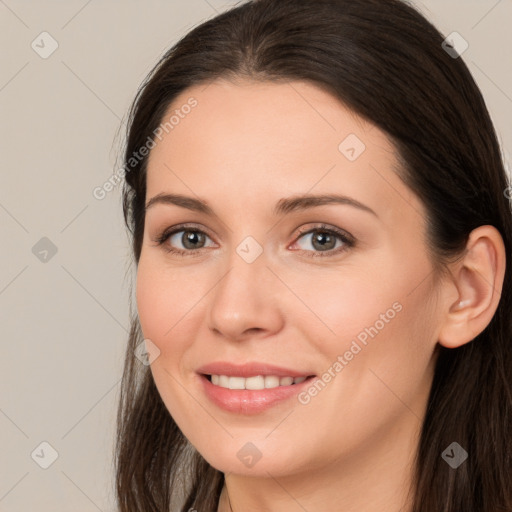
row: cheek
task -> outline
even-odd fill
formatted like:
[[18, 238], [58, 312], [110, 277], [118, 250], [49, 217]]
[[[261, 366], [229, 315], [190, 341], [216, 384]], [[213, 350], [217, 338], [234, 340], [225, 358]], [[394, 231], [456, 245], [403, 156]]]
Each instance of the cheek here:
[[163, 299], [164, 289], [159, 282], [157, 271], [149, 265], [145, 264], [145, 259], [141, 258], [137, 271], [136, 288], [136, 295], [137, 309], [142, 331], [145, 338], [149, 338], [153, 341], [158, 340], [167, 327], [164, 323], [166, 303]]
[[300, 302], [296, 300], [289, 303], [286, 312], [287, 316], [293, 323], [297, 323], [312, 342], [318, 341], [318, 349], [323, 353], [349, 349], [350, 341], [358, 336], [363, 341], [368, 335], [367, 331], [375, 325], [380, 332], [399, 315], [402, 308], [403, 296], [391, 269], [379, 269], [379, 272], [372, 275], [371, 271], [343, 267], [339, 272], [330, 272], [326, 274], [295, 276], [294, 282], [290, 276], [286, 276]]
[[142, 331], [145, 338], [149, 338], [158, 346], [162, 353], [169, 349], [169, 342], [172, 338], [174, 333], [183, 328], [187, 321], [187, 314], [198, 301], [199, 290], [195, 292], [194, 287], [186, 285], [186, 281], [180, 279], [180, 273], [170, 269], [166, 269], [141, 258], [137, 272], [136, 289], [136, 296], [137, 308]]
[[185, 286], [183, 282], [178, 283], [176, 276], [180, 272], [170, 272], [155, 262], [141, 257], [137, 271], [136, 288], [136, 296], [137, 308], [141, 327], [144, 338], [149, 339], [157, 346], [160, 351], [159, 357], [152, 362], [150, 369], [156, 386], [166, 406], [173, 418], [183, 431], [187, 432], [191, 430], [189, 406], [190, 397], [179, 382], [179, 364], [187, 350], [191, 336], [186, 332], [190, 327], [187, 314], [198, 300], [190, 289]]
[[420, 254], [415, 262], [408, 265], [403, 263], [384, 265], [374, 268], [368, 266], [365, 273], [347, 272], [343, 278], [331, 279], [324, 282], [315, 279], [315, 288], [307, 287], [305, 280], [300, 292], [304, 301], [314, 313], [296, 317], [301, 331], [308, 334], [308, 338], [325, 360], [325, 370], [340, 376], [325, 394], [333, 394], [333, 400], [343, 404], [355, 415], [362, 405], [377, 408], [389, 398], [400, 403], [393, 394], [412, 400], [420, 388], [424, 387], [430, 374], [429, 366], [436, 343], [436, 312], [430, 280], [420, 278], [429, 275], [429, 263], [425, 261], [419, 266]]
[[334, 311], [326, 320], [336, 333], [317, 342], [316, 350], [324, 355], [326, 373], [319, 376], [326, 384], [308, 389], [308, 396], [303, 395], [304, 413], [307, 417], [322, 418], [322, 424], [337, 426], [324, 431], [324, 442], [330, 449], [322, 451], [317, 464], [332, 457], [333, 446], [348, 451], [373, 446], [391, 427], [395, 421], [416, 423], [423, 413], [422, 409], [427, 399], [432, 377], [432, 353], [435, 343], [433, 332], [434, 315], [428, 306], [429, 298], [427, 289], [419, 289], [408, 295], [411, 289], [405, 282], [391, 290], [386, 287], [368, 300], [361, 294], [359, 303], [346, 297], [339, 301], [340, 309], [336, 315]]
[[[379, 253], [378, 261], [370, 258], [357, 266], [340, 269], [340, 272], [331, 272], [316, 279], [306, 276], [296, 283], [297, 293], [324, 324], [324, 333], [331, 350], [349, 349], [352, 340], [359, 340], [363, 346], [369, 346], [369, 340], [380, 340], [379, 346], [385, 345], [389, 349], [417, 350], [424, 341], [431, 342], [431, 332], [435, 327], [434, 305], [430, 263], [418, 244], [405, 260], [397, 256], [398, 251], [390, 249]], [[314, 315], [308, 315], [313, 327]], [[316, 319], [317, 326], [322, 324]]]

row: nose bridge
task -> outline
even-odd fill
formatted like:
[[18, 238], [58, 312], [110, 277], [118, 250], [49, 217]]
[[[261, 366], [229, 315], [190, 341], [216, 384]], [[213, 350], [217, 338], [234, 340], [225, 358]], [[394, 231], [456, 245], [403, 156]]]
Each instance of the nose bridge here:
[[217, 302], [221, 302], [233, 309], [250, 308], [255, 311], [260, 307], [268, 293], [265, 293], [265, 288], [268, 284], [268, 275], [269, 271], [266, 267], [267, 262], [263, 250], [262, 246], [258, 244], [261, 249], [258, 254], [254, 242], [244, 240], [231, 252], [226, 263], [229, 267], [227, 273], [219, 283], [215, 294]]
[[[260, 242], [250, 235], [245, 235], [238, 244], [233, 246], [226, 257], [226, 264], [229, 268], [229, 272], [219, 284], [223, 291], [229, 292], [229, 296], [238, 296], [242, 298], [247, 295], [247, 302], [250, 300], [255, 303], [259, 301], [259, 294], [264, 291], [255, 287], [262, 285], [267, 282], [269, 271], [266, 267], [268, 263], [268, 258], [263, 245], [263, 241]], [[253, 292], [249, 298], [250, 291]]]
[[276, 329], [280, 321], [279, 307], [275, 302], [275, 294], [273, 294], [271, 281], [276, 279], [267, 267], [268, 261], [262, 246], [253, 237], [246, 237], [228, 256], [226, 262], [227, 270], [212, 292], [209, 310], [209, 317], [210, 327], [229, 337], [236, 338], [240, 336], [248, 329], [258, 329], [269, 330]]

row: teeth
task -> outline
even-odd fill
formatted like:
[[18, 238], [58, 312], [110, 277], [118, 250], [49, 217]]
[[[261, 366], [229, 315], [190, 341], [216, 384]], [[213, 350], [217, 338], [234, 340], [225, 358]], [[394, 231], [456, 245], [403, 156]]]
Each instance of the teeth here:
[[265, 387], [265, 378], [262, 376], [254, 376], [256, 377], [252, 377], [245, 379], [245, 389], [254, 390], [264, 389]]
[[283, 386], [288, 386], [294, 384], [298, 384], [306, 380], [306, 377], [289, 377], [267, 376], [253, 376], [248, 378], [220, 375], [211, 375], [211, 382], [215, 385], [229, 389], [238, 390], [246, 389], [251, 390], [257, 390], [268, 389]]
[[231, 376], [228, 381], [228, 385], [229, 389], [245, 389], [245, 379], [241, 377], [235, 377]]
[[265, 376], [265, 388], [274, 388], [279, 386], [280, 384], [280, 380], [278, 377], [274, 376]]

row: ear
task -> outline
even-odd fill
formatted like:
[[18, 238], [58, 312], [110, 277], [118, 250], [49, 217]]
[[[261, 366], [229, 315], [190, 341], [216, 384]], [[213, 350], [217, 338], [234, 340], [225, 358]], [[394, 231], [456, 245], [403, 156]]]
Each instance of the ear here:
[[445, 285], [446, 309], [444, 319], [438, 337], [438, 342], [443, 346], [449, 348], [455, 348], [471, 341], [487, 327], [496, 312], [500, 300], [505, 272], [506, 256], [503, 240], [498, 230], [494, 226], [486, 225], [479, 227], [472, 231], [469, 237], [464, 255], [451, 268], [451, 282]]

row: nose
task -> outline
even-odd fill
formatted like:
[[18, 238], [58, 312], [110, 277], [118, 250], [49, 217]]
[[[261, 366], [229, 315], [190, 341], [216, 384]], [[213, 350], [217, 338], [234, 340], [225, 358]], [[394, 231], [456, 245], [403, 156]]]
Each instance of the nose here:
[[233, 340], [240, 340], [257, 337], [265, 337], [280, 330], [283, 324], [283, 316], [279, 301], [285, 291], [283, 285], [272, 271], [267, 266], [267, 262], [263, 253], [255, 261], [248, 263], [234, 251], [229, 260], [229, 269], [210, 293], [210, 302], [208, 308], [208, 321], [210, 329], [228, 339]]

